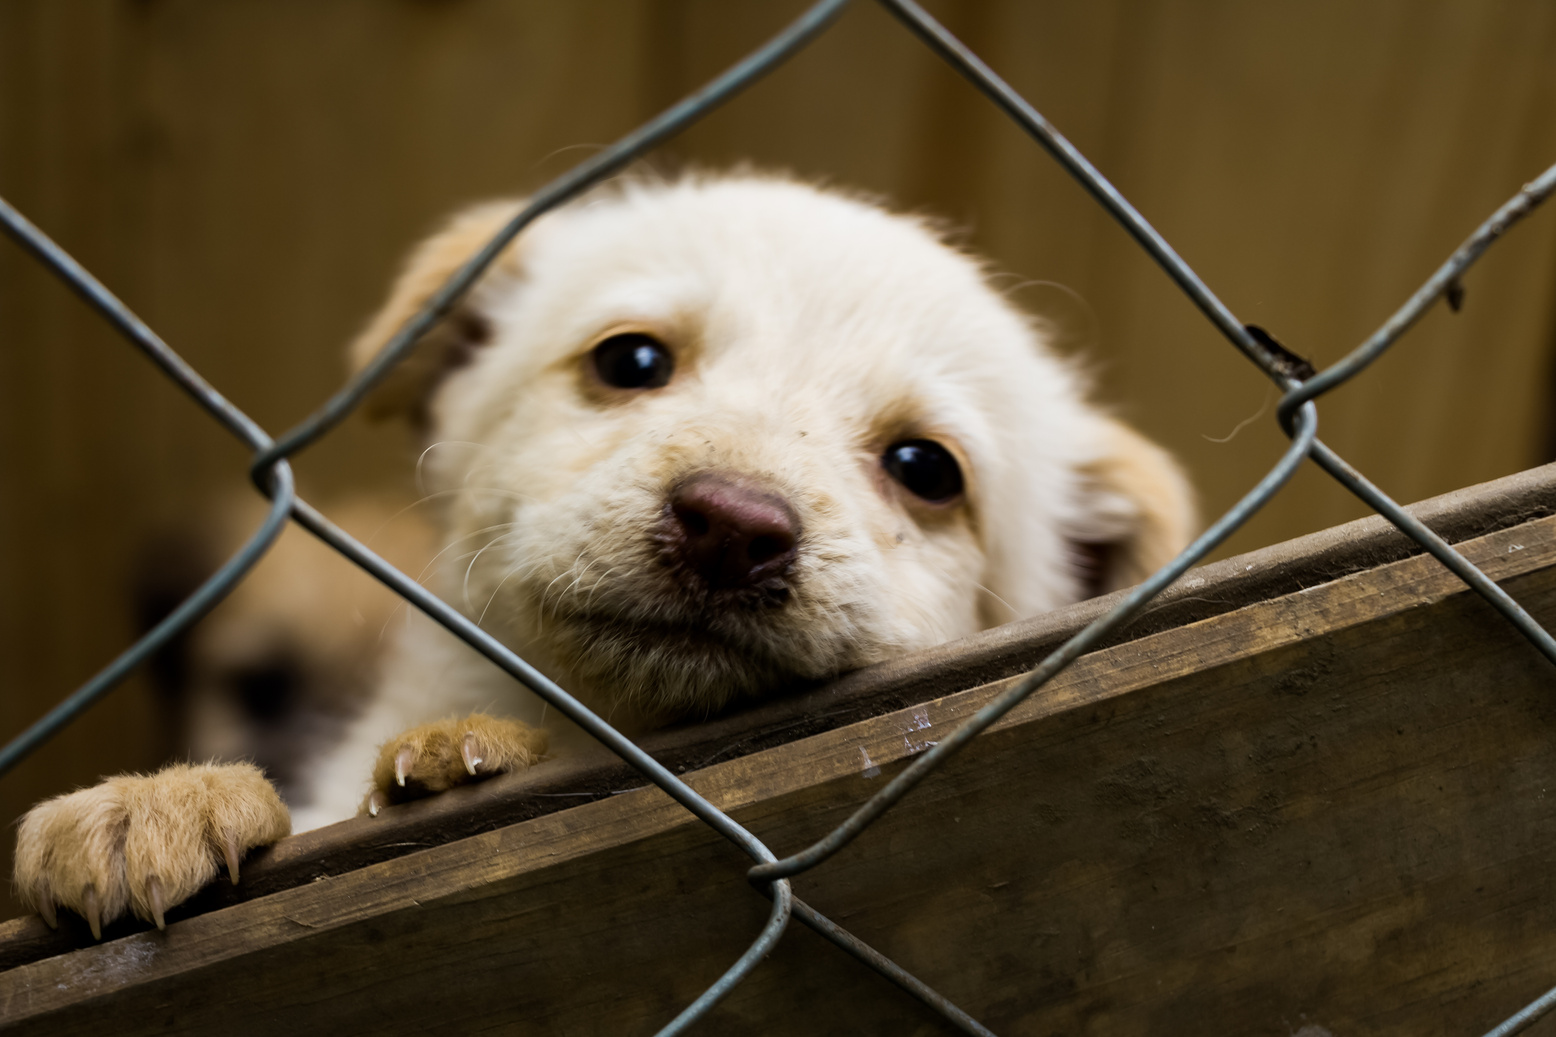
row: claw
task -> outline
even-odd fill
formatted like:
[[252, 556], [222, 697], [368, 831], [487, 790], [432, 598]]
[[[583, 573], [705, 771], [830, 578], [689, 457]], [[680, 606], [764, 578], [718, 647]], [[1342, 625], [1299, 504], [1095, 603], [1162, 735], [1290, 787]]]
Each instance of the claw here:
[[159, 930], [165, 930], [166, 926], [164, 914], [164, 907], [160, 881], [155, 875], [150, 875], [147, 880], [147, 893], [151, 908], [153, 919]]
[[463, 740], [461, 754], [468, 773], [472, 776], [476, 776], [478, 766], [484, 762], [484, 758], [479, 753], [479, 746], [474, 732], [467, 732]]
[[406, 746], [397, 753], [395, 760], [395, 777], [398, 785], [404, 787], [406, 783], [406, 776], [415, 760], [416, 750], [410, 746]]
[[380, 791], [375, 789], [370, 795], [368, 801], [368, 812], [370, 816], [376, 817], [381, 809], [387, 802], [383, 795]]
[[50, 929], [58, 929], [57, 917], [52, 897], [47, 888], [40, 888], [37, 900], [37, 912]]
[[101, 940], [101, 923], [98, 897], [93, 886], [89, 885], [85, 889], [83, 897], [83, 912], [93, 936], [94, 940]]
[[229, 834], [224, 843], [224, 855], [231, 883], [236, 886], [239, 881], [239, 852], [235, 836]]

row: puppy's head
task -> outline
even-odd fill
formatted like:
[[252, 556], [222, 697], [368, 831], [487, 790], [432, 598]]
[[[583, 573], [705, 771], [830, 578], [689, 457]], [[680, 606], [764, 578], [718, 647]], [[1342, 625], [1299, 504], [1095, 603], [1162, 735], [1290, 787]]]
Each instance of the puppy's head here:
[[[1047, 350], [1033, 324], [987, 285], [981, 267], [917, 221], [841, 195], [775, 178], [737, 177], [617, 186], [542, 217], [522, 234], [457, 310], [379, 390], [375, 406], [421, 421], [430, 437], [425, 464], [443, 495], [452, 556], [445, 592], [488, 628], [594, 698], [667, 713], [703, 710], [801, 678], [817, 678], [1058, 606], [1139, 578], [1183, 545], [1193, 521], [1186, 486], [1167, 455], [1088, 404], [1076, 373]], [[461, 215], [419, 249], [353, 355], [361, 364], [518, 205], [486, 205]]]

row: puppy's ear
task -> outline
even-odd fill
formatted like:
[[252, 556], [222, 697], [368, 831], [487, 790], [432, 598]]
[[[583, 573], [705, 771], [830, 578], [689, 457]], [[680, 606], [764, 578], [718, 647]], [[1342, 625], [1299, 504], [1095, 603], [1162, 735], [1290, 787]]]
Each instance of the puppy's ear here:
[[1083, 471], [1086, 525], [1071, 538], [1076, 552], [1076, 560], [1089, 594], [1096, 595], [1139, 583], [1182, 550], [1197, 530], [1197, 516], [1191, 487], [1174, 459], [1164, 450], [1124, 424], [1100, 415], [1101, 452]]
[[[493, 332], [485, 305], [493, 285], [519, 274], [518, 242], [510, 244], [450, 314], [422, 336], [414, 348], [373, 391], [364, 405], [370, 417], [403, 417], [419, 428], [426, 426], [431, 398], [446, 374], [469, 362]], [[391, 290], [388, 300], [349, 347], [348, 358], [352, 372], [360, 370], [455, 271], [501, 229], [523, 207], [521, 200], [484, 203], [458, 213], [443, 228], [413, 249]]]

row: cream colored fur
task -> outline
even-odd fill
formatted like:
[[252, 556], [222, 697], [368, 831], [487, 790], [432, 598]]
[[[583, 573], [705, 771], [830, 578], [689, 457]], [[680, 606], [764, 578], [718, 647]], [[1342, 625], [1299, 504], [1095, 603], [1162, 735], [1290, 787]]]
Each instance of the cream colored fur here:
[[275, 842], [291, 832], [287, 809], [258, 769], [245, 763], [211, 766], [174, 765], [151, 776], [121, 775], [89, 788], [47, 800], [31, 810], [20, 822], [13, 877], [19, 897], [54, 925], [55, 904], [86, 917], [95, 937], [103, 924], [129, 912], [162, 926], [164, 910], [186, 899], [217, 876], [220, 862], [226, 861], [232, 882], [238, 882], [238, 860], [250, 848]]
[[[630, 734], [921, 648], [1129, 583], [1162, 564], [1187, 541], [1194, 521], [1188, 488], [1170, 457], [1088, 401], [1084, 379], [1047, 348], [1035, 324], [989, 286], [981, 263], [948, 244], [925, 222], [779, 177], [735, 176], [617, 184], [537, 220], [376, 395], [376, 410], [407, 415], [429, 436], [423, 467], [441, 502], [445, 551], [435, 590]], [[451, 750], [479, 726], [493, 764], [465, 767], [466, 778], [534, 759], [546, 749], [525, 724], [547, 726], [555, 752], [579, 736], [521, 687], [427, 621], [412, 621], [397, 642], [378, 695], [339, 748], [319, 763], [307, 802], [293, 807], [299, 828], [350, 816], [368, 792], [374, 805], [405, 797], [426, 745], [438, 740], [443, 780], [463, 780]], [[784, 501], [797, 521], [798, 537], [782, 607], [712, 608], [669, 576], [660, 538], [674, 488], [704, 472], [727, 473]], [[360, 365], [520, 204], [514, 201], [472, 208], [420, 247], [353, 354]], [[674, 356], [675, 374], [663, 388], [623, 391], [603, 385], [589, 364], [594, 345], [624, 330], [652, 335]], [[966, 493], [942, 505], [922, 502], [885, 472], [883, 450], [906, 439], [934, 439], [953, 453], [965, 477]], [[435, 740], [416, 724], [483, 711], [520, 722], [505, 735], [482, 720], [458, 721]]]

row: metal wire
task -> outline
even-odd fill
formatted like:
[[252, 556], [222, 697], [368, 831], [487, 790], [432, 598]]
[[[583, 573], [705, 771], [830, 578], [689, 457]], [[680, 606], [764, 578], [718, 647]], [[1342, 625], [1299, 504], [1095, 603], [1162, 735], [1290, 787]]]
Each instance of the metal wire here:
[[[240, 438], [258, 450], [250, 468], [257, 484], [275, 497], [267, 521], [249, 543], [173, 613], [100, 674], [0, 752], [11, 767], [229, 592], [278, 535], [288, 510], [298, 522], [442, 623], [632, 764], [694, 814], [759, 861], [773, 861], [773, 854], [758, 840], [585, 707], [463, 616], [355, 541], [296, 495], [286, 458], [338, 423], [460, 296], [525, 224], [601, 179], [723, 101], [786, 58], [833, 20], [848, 0], [822, 0], [774, 38], [709, 85], [544, 189], [539, 197], [459, 270], [395, 336], [365, 369], [313, 415], [277, 442], [209, 385], [89, 273], [1, 199], [0, 218], [8, 232], [87, 301]], [[703, 1015], [756, 966], [781, 936], [791, 915], [792, 894], [786, 881], [777, 881], [765, 890], [774, 902], [773, 913], [754, 943], [710, 988], [660, 1032], [677, 1034]], [[971, 1033], [984, 1033], [969, 1016], [885, 957], [807, 907], [804, 920], [827, 935], [848, 935], [840, 945], [941, 1012], [954, 1025]]]
[[[182, 631], [211, 610], [269, 549], [281, 532], [295, 491], [290, 465], [280, 464], [272, 471], [274, 501], [263, 523], [241, 549], [161, 622], [108, 665], [0, 751], [0, 776], [4, 775]], [[264, 447], [270, 442], [263, 430], [216, 391], [94, 277], [0, 197], [0, 221], [7, 233], [106, 319], [229, 430], [253, 447]]]
[[1556, 1007], [1556, 988], [1552, 988], [1521, 1010], [1486, 1034], [1485, 1037], [1510, 1037], [1525, 1030], [1540, 1018]]
[[[575, 699], [460, 613], [349, 536], [296, 494], [287, 459], [335, 427], [455, 304], [521, 230], [540, 215], [582, 193], [738, 93], [819, 36], [839, 15], [849, 0], [823, 0], [718, 78], [538, 191], [529, 205], [467, 261], [384, 345], [369, 364], [304, 421], [275, 440], [216, 391], [89, 273], [2, 199], [0, 225], [254, 452], [250, 474], [273, 502], [265, 520], [244, 546], [172, 614], [0, 752], [2, 775], [227, 594], [274, 542], [288, 516], [394, 590], [598, 739], [689, 811], [756, 861], [747, 878], [773, 902], [768, 921], [745, 953], [659, 1033], [678, 1035], [701, 1018], [769, 954], [793, 916], [920, 1000], [963, 1033], [992, 1037], [989, 1030], [909, 973], [794, 896], [788, 878], [814, 867], [844, 847], [956, 751], [1139, 611], [1269, 501], [1308, 457], [1416, 541], [1493, 605], [1554, 663], [1556, 641], [1495, 583], [1317, 439], [1316, 398], [1360, 372], [1398, 339], [1510, 227], [1556, 190], [1556, 167], [1548, 170], [1492, 215], [1378, 332], [1332, 367], [1304, 380], [1288, 360], [1240, 322], [1120, 193], [1033, 107], [912, 0], [879, 0], [905, 26], [1030, 134], [1112, 215], [1232, 344], [1285, 391], [1276, 415], [1292, 441], [1265, 477], [1187, 549], [925, 753], [818, 843], [780, 860], [767, 846]], [[1485, 1036], [1516, 1034], [1556, 1006], [1554, 988]]]
[[700, 119], [797, 52], [832, 23], [851, 0], [820, 0], [781, 32], [710, 83], [612, 145], [595, 154], [539, 190], [529, 204], [447, 280], [358, 373], [321, 408], [254, 458], [256, 470], [298, 451], [343, 420], [410, 350], [419, 338], [449, 311], [519, 232], [541, 214], [574, 197], [624, 167], [635, 158]]
[[862, 961], [940, 1014], [965, 1033], [978, 1037], [994, 1037], [991, 1031], [916, 978], [801, 901], [796, 899], [793, 906], [794, 915], [819, 934]]
[[805, 850], [779, 861], [755, 866], [747, 873], [753, 882], [788, 877], [810, 869], [848, 844], [948, 757], [1055, 676], [1097, 642], [1132, 618], [1156, 595], [1246, 521], [1297, 471], [1316, 435], [1316, 410], [1306, 409], [1299, 413], [1300, 432], [1279, 462], [1243, 499], [1193, 542], [1191, 546], [1131, 592], [1124, 601], [1064, 643], [1025, 678], [1009, 688], [923, 754], [827, 836]]

